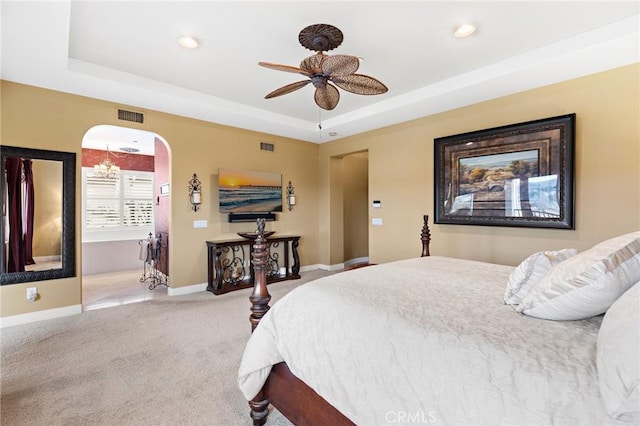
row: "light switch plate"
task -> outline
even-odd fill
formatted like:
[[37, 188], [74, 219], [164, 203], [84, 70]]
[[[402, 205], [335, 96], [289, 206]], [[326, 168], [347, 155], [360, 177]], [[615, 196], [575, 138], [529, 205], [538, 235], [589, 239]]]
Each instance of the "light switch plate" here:
[[207, 228], [208, 224], [207, 220], [194, 220], [193, 223], [193, 227], [194, 229], [199, 228]]
[[383, 221], [382, 218], [372, 218], [372, 225], [377, 226], [381, 226], [383, 225]]

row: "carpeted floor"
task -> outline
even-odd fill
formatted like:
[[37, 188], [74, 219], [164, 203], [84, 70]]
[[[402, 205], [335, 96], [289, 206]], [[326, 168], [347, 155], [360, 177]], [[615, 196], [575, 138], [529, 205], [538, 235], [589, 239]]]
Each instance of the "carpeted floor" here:
[[[219, 296], [206, 292], [153, 300], [106, 309], [87, 311], [75, 316], [1, 329], [0, 425], [13, 425], [251, 425], [248, 406], [236, 385], [237, 371], [245, 344], [250, 335], [248, 288]], [[294, 287], [330, 273], [318, 270], [304, 273], [302, 279], [271, 284], [272, 304]], [[291, 424], [276, 410], [270, 414], [267, 425], [287, 425]]]

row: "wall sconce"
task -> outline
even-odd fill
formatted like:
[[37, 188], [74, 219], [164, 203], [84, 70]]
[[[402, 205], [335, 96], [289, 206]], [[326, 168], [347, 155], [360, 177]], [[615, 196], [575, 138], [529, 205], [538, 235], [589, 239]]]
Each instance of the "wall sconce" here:
[[199, 209], [201, 202], [201, 183], [198, 179], [196, 174], [194, 173], [192, 178], [189, 182], [188, 187], [190, 202], [192, 204], [192, 208], [195, 212]]
[[291, 211], [295, 205], [296, 203], [296, 196], [294, 193], [294, 188], [290, 180], [286, 188], [286, 199], [288, 207], [288, 210]]

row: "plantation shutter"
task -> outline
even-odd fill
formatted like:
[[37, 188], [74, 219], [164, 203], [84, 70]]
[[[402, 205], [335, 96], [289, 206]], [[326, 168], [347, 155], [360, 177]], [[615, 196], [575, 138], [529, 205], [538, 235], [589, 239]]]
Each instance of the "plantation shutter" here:
[[108, 178], [87, 174], [86, 179], [86, 198], [85, 225], [86, 229], [95, 229], [114, 228], [119, 227], [121, 223], [120, 192], [120, 177]]
[[129, 227], [146, 227], [153, 224], [153, 178], [149, 176], [124, 175], [124, 209], [123, 216], [124, 226]]
[[83, 198], [84, 202], [83, 217], [83, 241], [121, 240], [126, 239], [145, 238], [150, 232], [154, 232], [154, 176], [153, 172], [122, 170], [117, 177], [107, 178], [95, 174], [91, 168], [83, 168]]

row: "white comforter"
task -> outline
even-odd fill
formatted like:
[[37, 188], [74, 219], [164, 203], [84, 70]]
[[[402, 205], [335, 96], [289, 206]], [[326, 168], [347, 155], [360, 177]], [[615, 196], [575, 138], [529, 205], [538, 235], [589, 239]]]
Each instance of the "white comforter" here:
[[285, 361], [293, 373], [358, 425], [409, 424], [493, 425], [502, 424], [573, 424], [578, 425], [617, 424], [606, 415], [600, 398], [595, 360], [597, 333], [602, 317], [579, 321], [547, 321], [520, 315], [501, 301], [508, 277], [514, 267], [432, 256], [353, 270], [314, 281], [293, 290], [271, 308], [249, 340], [240, 366], [238, 383], [246, 399], [252, 399], [262, 386], [273, 364]]

